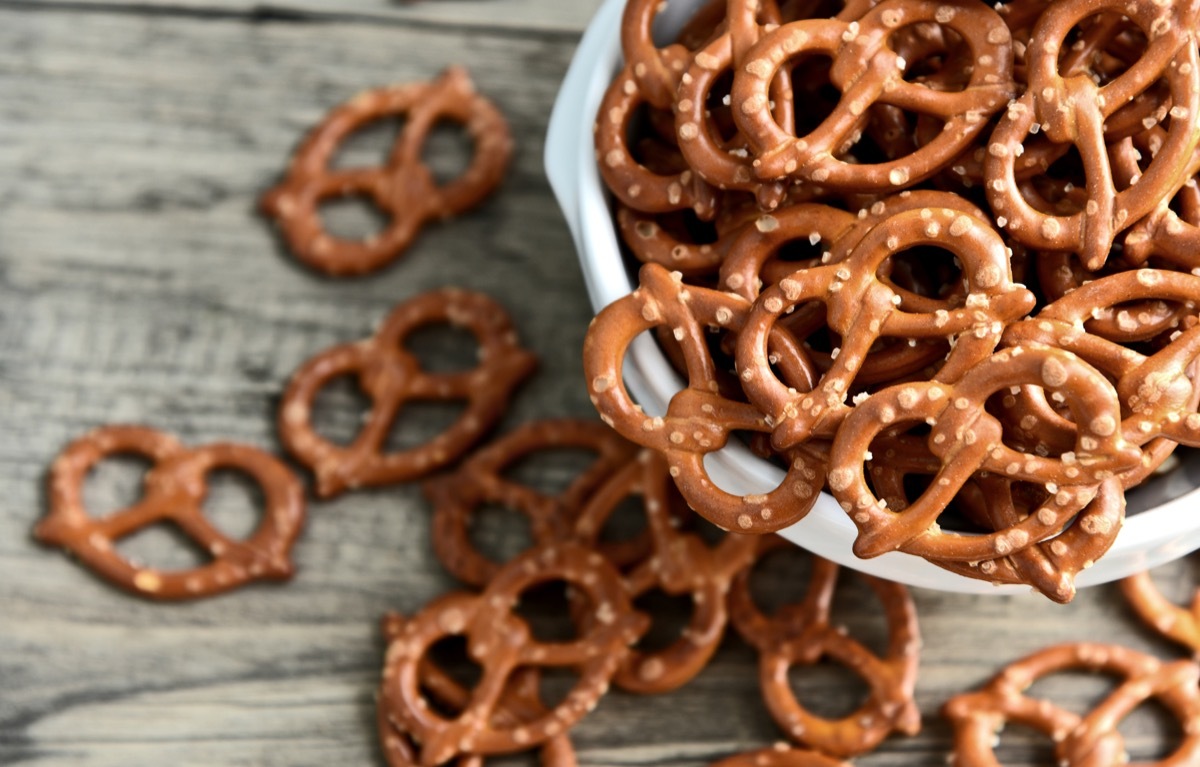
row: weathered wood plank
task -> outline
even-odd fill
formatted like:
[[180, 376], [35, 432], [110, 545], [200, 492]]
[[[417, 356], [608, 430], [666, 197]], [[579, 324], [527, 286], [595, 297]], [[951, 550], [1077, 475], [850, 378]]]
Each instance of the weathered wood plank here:
[[[310, 765], [378, 763], [370, 705], [383, 646], [375, 625], [385, 609], [411, 612], [452, 584], [430, 554], [428, 508], [415, 486], [359, 493], [314, 506], [297, 554], [300, 575], [289, 585], [258, 585], [217, 600], [177, 606], [146, 604], [101, 585], [61, 555], [34, 546], [28, 529], [44, 509], [41, 485], [46, 467], [65, 442], [89, 427], [112, 421], [141, 421], [177, 432], [190, 443], [233, 438], [277, 449], [272, 420], [278, 393], [291, 370], [321, 347], [363, 336], [393, 303], [429, 288], [454, 284], [485, 290], [510, 308], [526, 343], [543, 357], [541, 372], [521, 391], [508, 424], [548, 415], [590, 415], [577, 352], [590, 314], [567, 234], [541, 175], [541, 139], [553, 95], [574, 44], [568, 36], [326, 21], [318, 24], [254, 23], [238, 16], [122, 13], [16, 10], [0, 2], [0, 363], [0, 610], [0, 763], [43, 765]], [[512, 174], [497, 197], [461, 220], [426, 232], [403, 263], [370, 280], [328, 281], [293, 266], [253, 210], [255, 196], [278, 175], [294, 142], [328, 108], [371, 84], [429, 77], [449, 62], [464, 62], [512, 120], [520, 146]], [[857, 764], [875, 767], [942, 765], [950, 737], [936, 710], [948, 696], [985, 680], [1003, 662], [1058, 640], [1105, 638], [1177, 656], [1134, 623], [1110, 588], [1097, 588], [1064, 609], [1034, 596], [979, 598], [918, 592], [925, 646], [917, 697], [927, 725], [918, 738], [892, 741]], [[701, 677], [677, 694], [651, 699], [613, 693], [575, 732], [582, 765], [696, 765], [779, 738], [757, 694], [754, 655], [732, 638]], [[841, 674], [824, 669], [798, 680], [804, 700], [845, 709], [854, 699]], [[883, 635], [877, 609], [859, 585], [840, 606], [843, 621], [878, 644]], [[1149, 748], [1157, 723], [1143, 717], [1124, 730], [1130, 743]], [[533, 25], [520, 4], [496, 2], [517, 29]], [[336, 401], [330, 421], [345, 429], [355, 416], [348, 398]], [[1180, 595], [1191, 566], [1169, 568]], [[486, 4], [423, 3], [464, 8]]]
[[399, 0], [274, 0], [267, 2], [252, 0], [133, 0], [129, 2], [115, 2], [111, 0], [2, 0], [0, 7], [71, 10], [80, 9], [107, 10], [138, 14], [186, 15], [198, 17], [242, 16], [258, 20], [276, 20], [297, 22], [356, 21], [363, 22], [414, 23], [477, 29], [533, 31], [576, 34], [582, 31], [601, 0]]

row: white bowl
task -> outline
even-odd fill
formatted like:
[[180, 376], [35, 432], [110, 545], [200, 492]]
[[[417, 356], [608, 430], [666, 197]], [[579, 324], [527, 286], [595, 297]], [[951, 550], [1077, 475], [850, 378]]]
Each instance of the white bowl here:
[[[607, 198], [595, 165], [592, 126], [605, 90], [622, 63], [618, 31], [625, 0], [605, 0], [588, 26], [564, 80], [552, 112], [545, 147], [546, 172], [573, 236], [593, 307], [598, 310], [633, 291], [629, 271], [622, 258]], [[1108, 582], [1167, 562], [1200, 548], [1200, 511], [1188, 507], [1200, 500], [1196, 487], [1200, 478], [1200, 451], [1188, 451], [1182, 468], [1129, 494], [1130, 515], [1109, 552], [1075, 581], [1081, 587]], [[896, 552], [869, 559], [859, 559], [850, 550], [857, 529], [831, 496], [823, 492], [807, 517], [780, 533], [809, 551], [853, 569], [914, 586], [966, 593], [999, 594], [1027, 591], [1023, 586], [999, 586], [953, 574], [912, 555]], [[634, 343], [625, 360], [624, 376], [629, 391], [650, 414], [663, 414], [672, 395], [685, 385], [647, 333]], [[705, 460], [713, 482], [735, 494], [762, 493], [779, 485], [783, 471], [750, 453], [743, 445], [732, 444]], [[677, 29], [702, 0], [673, 0], [656, 22], [665, 34]]]

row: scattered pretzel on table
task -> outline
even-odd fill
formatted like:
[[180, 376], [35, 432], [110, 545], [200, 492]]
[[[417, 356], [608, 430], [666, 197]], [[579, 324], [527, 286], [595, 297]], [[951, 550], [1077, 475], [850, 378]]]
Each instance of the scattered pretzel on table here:
[[[49, 476], [50, 511], [36, 526], [33, 534], [43, 543], [59, 546], [73, 553], [101, 577], [139, 596], [161, 600], [183, 600], [215, 595], [257, 579], [286, 580], [294, 571], [288, 555], [305, 519], [305, 504], [300, 482], [277, 458], [257, 448], [233, 443], [218, 443], [188, 449], [170, 434], [140, 426], [106, 426], [85, 434], [70, 444], [55, 460]], [[207, 474], [220, 468], [246, 474], [262, 489], [265, 511], [257, 528], [246, 541], [228, 538], [204, 516], [202, 505], [207, 493]], [[141, 455], [154, 463], [145, 477], [142, 497], [135, 504], [99, 518], [90, 516], [83, 500], [83, 485], [88, 472], [104, 459], [119, 455]], [[123, 557], [113, 546], [121, 539], [159, 522], [174, 524], [212, 559], [196, 568], [168, 571], [138, 565]]]
[[[1152, 656], [1117, 645], [1083, 642], [1049, 647], [1009, 665], [979, 691], [958, 695], [946, 703], [942, 712], [955, 728], [953, 763], [958, 767], [995, 767], [998, 763], [995, 753], [998, 731], [1009, 721], [1041, 731], [1053, 740], [1055, 763], [1067, 767], [1125, 764], [1129, 758], [1116, 725], [1142, 703], [1152, 698], [1162, 705], [1179, 723], [1182, 737], [1176, 749], [1162, 760], [1138, 764], [1178, 767], [1200, 763], [1200, 734], [1195, 723], [1200, 720], [1200, 668], [1192, 661], [1161, 662]], [[1080, 670], [1116, 677], [1117, 687], [1089, 711], [1079, 715], [1047, 700], [1028, 696], [1027, 691], [1034, 682], [1049, 675]]]
[[1200, 588], [1194, 591], [1190, 605], [1186, 607], [1174, 604], [1166, 598], [1153, 581], [1150, 572], [1146, 571], [1128, 577], [1119, 581], [1119, 587], [1127, 602], [1140, 619], [1167, 638], [1190, 649], [1195, 656], [1200, 657]]
[[[407, 481], [427, 475], [458, 459], [498, 421], [511, 394], [536, 366], [536, 358], [520, 346], [506, 311], [485, 294], [450, 288], [423, 293], [396, 307], [372, 337], [326, 350], [304, 363], [293, 375], [279, 408], [278, 431], [286, 449], [316, 474], [318, 496], [331, 497], [347, 489]], [[315, 432], [311, 414], [318, 392], [335, 378], [354, 374], [361, 389], [373, 400], [359, 435], [347, 446], [336, 445]], [[469, 331], [479, 344], [479, 366], [465, 371], [434, 373], [423, 370], [419, 360], [403, 346], [408, 336], [419, 328], [440, 322]], [[404, 406], [425, 401], [461, 401], [466, 403], [461, 416], [443, 432], [426, 443], [400, 451], [382, 453], [390, 427]]]
[[[285, 179], [261, 198], [261, 210], [276, 220], [289, 248], [298, 259], [313, 268], [336, 277], [376, 271], [399, 256], [409, 246], [426, 222], [453, 217], [481, 203], [502, 180], [512, 155], [513, 143], [507, 122], [492, 103], [476, 92], [465, 68], [450, 67], [436, 81], [387, 87], [364, 92], [334, 110], [313, 130], [296, 152]], [[422, 146], [430, 133], [442, 119], [462, 124], [474, 143], [474, 154], [460, 177], [440, 185], [421, 159]], [[390, 219], [382, 232], [361, 242], [336, 238], [323, 229], [318, 207], [326, 200], [359, 195], [371, 202]], [[385, 165], [379, 167], [333, 168], [334, 153], [351, 134], [374, 121], [401, 116], [406, 119]]]

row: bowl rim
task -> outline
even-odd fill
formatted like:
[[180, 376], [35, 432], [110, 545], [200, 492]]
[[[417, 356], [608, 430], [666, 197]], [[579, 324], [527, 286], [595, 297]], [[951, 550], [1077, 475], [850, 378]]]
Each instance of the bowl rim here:
[[[633, 291], [598, 171], [593, 140], [593, 120], [604, 93], [621, 63], [619, 28], [625, 0], [604, 0], [586, 29], [561, 86], [550, 117], [544, 151], [545, 171], [572, 235], [592, 306], [596, 311]], [[807, 550], [855, 570], [913, 586], [964, 593], [985, 594], [1025, 593], [1029, 587], [1018, 585], [998, 585], [952, 573], [913, 555], [894, 551], [868, 560], [855, 557], [850, 546], [858, 530], [830, 494], [823, 491], [812, 509], [803, 519], [779, 533]], [[1109, 551], [1091, 567], [1077, 574], [1076, 587], [1087, 587], [1116, 580], [1184, 556], [1200, 546], [1200, 515], [1190, 515], [1185, 507], [1200, 500], [1200, 488], [1128, 517]], [[627, 352], [623, 373], [628, 391], [651, 414], [664, 412], [671, 396], [685, 384], [647, 333], [640, 336]], [[781, 469], [753, 455], [744, 445], [733, 443], [705, 459], [712, 481], [730, 493], [749, 494], [776, 487], [784, 475]], [[676, 8], [701, 0], [671, 0]]]

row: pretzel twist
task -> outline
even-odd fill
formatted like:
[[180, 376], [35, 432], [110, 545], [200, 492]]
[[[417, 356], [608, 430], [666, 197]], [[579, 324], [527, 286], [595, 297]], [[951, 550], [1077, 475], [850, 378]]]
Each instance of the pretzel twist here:
[[[506, 311], [486, 295], [452, 288], [421, 294], [395, 308], [372, 338], [334, 347], [308, 360], [294, 373], [283, 396], [277, 427], [286, 450], [315, 472], [318, 496], [331, 497], [347, 489], [407, 481], [426, 475], [456, 460], [496, 423], [515, 387], [533, 371], [537, 359], [520, 346]], [[314, 431], [311, 412], [318, 392], [331, 381], [343, 375], [355, 375], [361, 389], [372, 399], [372, 406], [357, 437], [348, 446], [335, 445]], [[418, 359], [403, 347], [407, 337], [418, 329], [438, 322], [469, 331], [479, 344], [479, 365], [472, 370], [441, 373], [423, 371]], [[456, 421], [429, 442], [402, 451], [382, 452], [391, 425], [405, 404], [424, 401], [465, 401], [466, 405]]]
[[[492, 103], [477, 93], [465, 69], [452, 66], [433, 82], [388, 87], [364, 92], [334, 110], [310, 133], [296, 153], [284, 180], [264, 195], [259, 207], [277, 222], [291, 252], [306, 265], [328, 274], [342, 276], [371, 272], [394, 260], [408, 247], [426, 222], [457, 215], [481, 203], [502, 180], [512, 155], [513, 142], [506, 120]], [[421, 160], [422, 146], [440, 119], [462, 123], [476, 146], [468, 166], [459, 177], [441, 186]], [[323, 229], [318, 208], [326, 200], [354, 196], [366, 198], [390, 219], [382, 232], [362, 242], [336, 238]], [[353, 133], [373, 122], [391, 117], [405, 117], [405, 124], [396, 139], [386, 163], [381, 167], [335, 168], [330, 165], [338, 149]]]
[[[732, 93], [733, 115], [756, 157], [753, 167], [760, 179], [771, 180], [794, 176], [813, 183], [855, 191], [887, 191], [917, 183], [936, 173], [950, 158], [960, 153], [985, 126], [988, 118], [1015, 94], [1011, 75], [1012, 56], [1008, 29], [994, 11], [981, 4], [956, 0], [948, 4], [920, 0], [885, 0], [856, 21], [807, 20], [788, 23], [766, 34], [747, 54], [747, 62], [735, 74]], [[816, 130], [801, 138], [787, 133], [763, 107], [769, 102], [769, 86], [784, 63], [799, 56], [817, 54], [835, 59], [830, 78], [843, 95], [837, 106]], [[907, 65], [889, 45], [894, 29], [916, 23], [941, 24], [958, 34], [970, 50], [976, 65], [963, 91], [948, 93], [902, 79]], [[945, 127], [935, 138], [907, 157], [877, 163], [859, 164], [837, 159], [837, 154], [862, 131], [869, 108], [876, 103], [943, 118]]]
[[[804, 516], [815, 501], [823, 480], [824, 464], [807, 453], [796, 452], [781, 485], [766, 494], [735, 496], [712, 484], [704, 464], [704, 456], [724, 447], [733, 431], [763, 432], [771, 429], [755, 407], [720, 396], [715, 367], [704, 340], [709, 327], [737, 330], [745, 319], [748, 303], [738, 296], [704, 288], [683, 286], [678, 278], [655, 264], [647, 264], [640, 269], [641, 287], [598, 313], [584, 341], [584, 369], [593, 403], [605, 420], [627, 439], [661, 453], [668, 460], [670, 474], [691, 507], [723, 529], [762, 532], [778, 530]], [[625, 352], [640, 334], [659, 325], [670, 328], [683, 349], [688, 385], [673, 396], [664, 416], [649, 416], [634, 402], [624, 386], [621, 373]]]
[[[457, 755], [467, 753], [486, 755], [524, 750], [558, 736], [593, 708], [631, 645], [646, 628], [645, 617], [633, 611], [618, 573], [598, 554], [567, 542], [530, 551], [507, 564], [481, 594], [450, 593], [432, 602], [405, 624], [401, 634], [389, 644], [384, 673], [395, 721], [422, 743], [420, 765], [434, 767]], [[524, 590], [549, 581], [563, 581], [583, 595], [596, 616], [582, 636], [571, 641], [548, 643], [535, 640], [527, 623], [512, 612]], [[447, 636], [465, 636], [469, 654], [483, 667], [482, 676], [462, 711], [453, 717], [441, 714], [425, 703], [420, 669], [430, 647]], [[513, 723], [496, 717], [505, 693], [518, 669], [544, 667], [571, 667], [579, 679], [562, 702], [550, 710]]]
[[[898, 549], [941, 558], [937, 552], [945, 540], [936, 536], [936, 519], [973, 474], [981, 470], [1013, 479], [1058, 487], [1064, 506], [1073, 499], [1072, 492], [1096, 494], [1093, 486], [1141, 462], [1141, 452], [1120, 435], [1120, 405], [1112, 385], [1095, 370], [1071, 353], [1047, 347], [998, 351], [954, 384], [922, 382], [892, 386], [872, 395], [852, 410], [834, 440], [830, 461], [829, 488], [860, 530], [853, 549], [862, 558]], [[886, 509], [866, 483], [863, 464], [875, 435], [900, 424], [928, 422], [932, 425], [927, 447], [942, 462], [928, 490], [900, 512]], [[1073, 451], [1056, 458], [1021, 452], [1005, 444], [1002, 423], [983, 408], [992, 393], [1021, 385], [1040, 385], [1061, 396], [1075, 423], [1087, 425], [1078, 434]], [[1047, 534], [1034, 515], [1016, 529], [986, 540], [996, 553], [1005, 554]], [[985, 552], [978, 552], [972, 559], [988, 558]]]
[[[428, 481], [424, 486], [425, 493], [434, 506], [432, 537], [434, 552], [449, 572], [468, 585], [482, 588], [494, 577], [503, 565], [490, 559], [475, 547], [469, 532], [472, 515], [485, 504], [495, 503], [519, 512], [529, 519], [534, 545], [545, 545], [568, 538], [574, 521], [590, 498], [625, 464], [633, 460], [635, 448], [609, 428], [597, 422], [568, 419], [551, 419], [526, 423], [472, 453], [454, 473]], [[576, 476], [562, 492], [551, 495], [507, 477], [503, 474], [534, 454], [565, 450], [584, 450], [595, 455], [591, 463]], [[625, 564], [629, 557], [617, 556], [617, 564]], [[611, 548], [602, 550], [607, 554], [615, 553]]]
[[[906, 589], [898, 584], [863, 575], [880, 600], [889, 628], [887, 653], [881, 658], [831, 622], [831, 607], [840, 568], [836, 564], [813, 556], [813, 568], [803, 601], [783, 607], [775, 616], [766, 617], [755, 604], [750, 589], [751, 566], [735, 577], [729, 596], [731, 619], [739, 634], [760, 652], [760, 684], [771, 716], [793, 740], [835, 757], [846, 757], [869, 752], [894, 731], [914, 735], [920, 730], [920, 715], [913, 699], [920, 645], [915, 607]], [[799, 703], [788, 681], [788, 669], [795, 664], [812, 665], [824, 657], [831, 658], [862, 678], [872, 690], [867, 700], [853, 713], [835, 721], [812, 714]], [[792, 545], [773, 535], [759, 539], [759, 558], [779, 547]]]
[[[300, 482], [278, 459], [253, 447], [231, 443], [219, 443], [188, 449], [169, 434], [139, 426], [106, 426], [85, 434], [71, 443], [55, 460], [49, 476], [50, 510], [33, 531], [40, 542], [65, 548], [104, 579], [139, 596], [160, 600], [183, 600], [215, 595], [257, 579], [285, 580], [293, 574], [289, 552], [304, 522], [305, 508]], [[208, 520], [203, 511], [209, 473], [224, 468], [249, 476], [262, 491], [264, 512], [257, 528], [246, 541], [229, 538]], [[142, 497], [134, 504], [97, 519], [89, 515], [83, 499], [83, 483], [89, 471], [107, 457], [124, 454], [141, 455], [154, 464], [145, 477]], [[160, 522], [174, 525], [212, 559], [206, 564], [190, 569], [166, 571], [133, 563], [113, 548], [117, 541]]]
[[[1121, 646], [1093, 643], [1075, 643], [1049, 647], [1008, 666], [979, 691], [955, 696], [942, 709], [955, 728], [955, 763], [975, 767], [999, 767], [994, 748], [995, 733], [1009, 720], [1040, 731], [1053, 738], [1055, 763], [1069, 767], [1105, 764], [1121, 764], [1128, 760], [1117, 724], [1144, 701], [1157, 700], [1182, 724], [1182, 739], [1176, 750], [1162, 760], [1141, 764], [1180, 767], [1200, 760], [1200, 736], [1193, 724], [1200, 715], [1200, 667], [1188, 660], [1165, 664], [1150, 656]], [[1025, 692], [1037, 679], [1053, 674], [1077, 669], [1116, 676], [1120, 684], [1095, 707], [1081, 716], [1055, 705], [1049, 700], [1030, 698]]]

